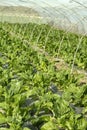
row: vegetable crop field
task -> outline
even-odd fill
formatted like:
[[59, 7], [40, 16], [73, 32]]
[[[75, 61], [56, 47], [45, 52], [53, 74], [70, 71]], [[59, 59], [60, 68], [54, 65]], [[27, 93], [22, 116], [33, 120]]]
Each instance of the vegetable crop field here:
[[87, 130], [87, 72], [86, 74], [87, 68], [87, 36], [83, 36], [71, 33], [65, 31], [59, 30], [49, 25], [42, 24], [40, 25], [32, 23], [27, 24], [7, 23], [0, 23], [0, 130]]

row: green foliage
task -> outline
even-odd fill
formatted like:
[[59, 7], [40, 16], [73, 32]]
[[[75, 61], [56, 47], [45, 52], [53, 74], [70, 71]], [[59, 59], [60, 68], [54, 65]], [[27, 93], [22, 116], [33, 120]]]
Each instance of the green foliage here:
[[[71, 63], [73, 56], [75, 50], [77, 45], [79, 36], [72, 34], [66, 34], [65, 35], [63, 31], [59, 31], [55, 29], [51, 29], [48, 38], [46, 42], [46, 37], [47, 33], [50, 29], [50, 26], [46, 25], [22, 24], [24, 25], [16, 24], [11, 24], [1, 23], [0, 26], [0, 129], [3, 130], [61, 130], [87, 130], [87, 94], [87, 85], [78, 86], [78, 82], [79, 76], [75, 77], [75, 76], [70, 74], [69, 70], [59, 70], [55, 69], [54, 63], [50, 62], [45, 55], [34, 50], [32, 46], [36, 43], [39, 47], [43, 48], [45, 45], [45, 50], [51, 55], [55, 55], [57, 54], [62, 35], [64, 35], [64, 39], [59, 56], [64, 58], [67, 62]], [[86, 36], [83, 40], [83, 45], [81, 50], [81, 47], [78, 54], [77, 52], [77, 58], [75, 62], [78, 66], [82, 61], [81, 67], [86, 66], [86, 57], [87, 53], [83, 50], [86, 48]], [[41, 34], [39, 38], [37, 43], [38, 33], [42, 30]], [[14, 37], [14, 31], [17, 34]], [[71, 42], [68, 44], [68, 40]], [[78, 59], [80, 61], [77, 63]], [[29, 43], [25, 41], [29, 41]]]

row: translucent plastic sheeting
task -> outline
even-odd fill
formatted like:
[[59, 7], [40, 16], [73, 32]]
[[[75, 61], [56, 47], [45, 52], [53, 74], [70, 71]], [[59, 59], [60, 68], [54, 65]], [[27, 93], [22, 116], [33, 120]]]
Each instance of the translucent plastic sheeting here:
[[16, 1], [12, 0], [0, 0], [0, 5], [7, 6], [23, 6], [32, 8], [36, 11], [37, 11], [39, 15], [42, 19], [41, 19], [43, 23], [46, 22], [44, 23], [49, 23], [49, 24], [57, 27], [61, 29], [64, 29], [68, 31], [78, 32], [79, 33], [86, 34], [87, 32], [87, 0], [79, 0], [81, 1], [77, 0], [14, 0]]

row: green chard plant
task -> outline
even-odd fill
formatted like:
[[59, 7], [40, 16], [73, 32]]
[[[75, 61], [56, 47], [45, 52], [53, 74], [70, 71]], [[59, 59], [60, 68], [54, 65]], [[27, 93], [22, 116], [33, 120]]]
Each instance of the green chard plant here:
[[[80, 85], [79, 82], [81, 76], [77, 74], [71, 74], [69, 67], [66, 69], [57, 69], [55, 65], [55, 61], [50, 60], [53, 57], [57, 57], [61, 58], [71, 66], [73, 59], [80, 36], [74, 34], [68, 33], [67, 34], [63, 31], [59, 30], [53, 28], [48, 25], [39, 25], [31, 23], [27, 24], [16, 24], [0, 23], [0, 130], [86, 130], [87, 128], [87, 83]], [[86, 47], [87, 37], [84, 37], [77, 53], [75, 61], [75, 65], [81, 68], [87, 69], [86, 56], [87, 58]], [[61, 42], [62, 39], [62, 44]]]

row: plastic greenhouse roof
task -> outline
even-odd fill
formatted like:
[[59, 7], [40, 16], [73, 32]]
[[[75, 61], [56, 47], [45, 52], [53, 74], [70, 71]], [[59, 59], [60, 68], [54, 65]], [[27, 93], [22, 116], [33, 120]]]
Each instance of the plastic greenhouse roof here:
[[77, 0], [14, 0], [16, 1], [12, 0], [0, 0], [0, 5], [5, 6], [23, 6], [32, 8], [36, 11], [37, 11], [40, 16], [44, 18], [46, 23], [51, 23], [49, 24], [55, 25], [61, 28], [64, 28], [72, 30], [73, 26], [74, 28], [74, 30], [78, 30], [78, 32], [83, 33], [87, 33], [87, 0], [79, 0], [81, 1]]

